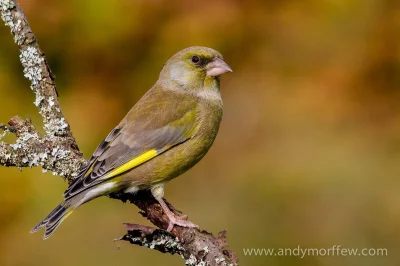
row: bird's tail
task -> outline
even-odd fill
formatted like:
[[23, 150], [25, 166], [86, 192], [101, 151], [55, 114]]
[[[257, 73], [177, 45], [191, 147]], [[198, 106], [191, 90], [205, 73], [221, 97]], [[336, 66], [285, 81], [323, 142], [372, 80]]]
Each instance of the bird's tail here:
[[30, 232], [33, 233], [38, 231], [44, 227], [45, 229], [44, 239], [46, 239], [50, 237], [61, 223], [72, 213], [75, 208], [75, 207], [70, 205], [68, 201], [66, 202], [64, 201], [59, 205], [43, 220], [34, 227]]

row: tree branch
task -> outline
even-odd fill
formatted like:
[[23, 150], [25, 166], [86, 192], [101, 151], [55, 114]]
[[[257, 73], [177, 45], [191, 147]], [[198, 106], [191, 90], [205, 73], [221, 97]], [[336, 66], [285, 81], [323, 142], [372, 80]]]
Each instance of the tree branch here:
[[[86, 163], [71, 132], [69, 124], [61, 112], [54, 77], [47, 62], [44, 54], [39, 47], [38, 43], [20, 6], [15, 0], [0, 0], [0, 6], [1, 18], [10, 29], [14, 37], [14, 42], [18, 45], [20, 52], [20, 60], [23, 67], [24, 76], [30, 80], [31, 87], [36, 97], [34, 104], [39, 108], [39, 112], [43, 118], [45, 134], [40, 134], [29, 119], [24, 120], [17, 116], [11, 119], [7, 125], [0, 124], [0, 140], [5, 134], [14, 133], [18, 138], [15, 144], [10, 144], [0, 141], [0, 165], [6, 166], [23, 167], [41, 166], [44, 171], [52, 171], [54, 175], [62, 176], [70, 183], [79, 172], [80, 168]], [[165, 253], [178, 254], [184, 258], [187, 265], [209, 265], [230, 266], [237, 265], [237, 258], [233, 252], [225, 250], [226, 245], [225, 230], [215, 237], [209, 232], [175, 226], [171, 233], [164, 230], [168, 227], [168, 218], [148, 191], [141, 191], [135, 195], [125, 194], [114, 194], [109, 197], [133, 203], [141, 210], [141, 214], [162, 230], [140, 225], [126, 224], [127, 233], [118, 240], [124, 240], [136, 245], [145, 246]]]
[[14, 41], [18, 46], [20, 53], [20, 60], [23, 67], [24, 76], [30, 80], [32, 89], [36, 96], [34, 104], [39, 108], [39, 112], [43, 119], [46, 135], [43, 136], [35, 129], [30, 120], [23, 121], [20, 117], [15, 117], [9, 121], [9, 128], [3, 125], [3, 130], [15, 133], [19, 140], [14, 144], [8, 145], [0, 141], [0, 161], [1, 165], [23, 167], [42, 166], [44, 170], [50, 170], [56, 175], [64, 176], [72, 180], [73, 176], [76, 176], [80, 168], [85, 162], [72, 135], [69, 125], [62, 113], [58, 101], [58, 97], [54, 80], [54, 76], [51, 71], [25, 16], [23, 11], [17, 2], [13, 0], [0, 0], [1, 16], [6, 25], [10, 27], [11, 32], [14, 36]]
[[[217, 237], [206, 231], [200, 231], [195, 228], [186, 228], [175, 225], [170, 234], [165, 231], [168, 227], [169, 221], [167, 215], [163, 212], [161, 207], [151, 195], [150, 191], [139, 191], [136, 195], [128, 194], [111, 194], [111, 198], [119, 199], [125, 202], [128, 201], [136, 205], [141, 211], [140, 213], [155, 225], [164, 230], [156, 230], [155, 228], [145, 227], [138, 225], [125, 224], [128, 231], [120, 240], [128, 241], [131, 243], [154, 248], [163, 252], [162, 250], [170, 250], [163, 247], [161, 250], [156, 248], [160, 246], [160, 242], [166, 243], [166, 246], [173, 246], [172, 254], [177, 253], [183, 256], [186, 261], [186, 265], [194, 266], [197, 265], [212, 265], [229, 266], [238, 265], [238, 261], [236, 255], [231, 251], [224, 249], [227, 247], [225, 230], [219, 233]], [[177, 214], [181, 213], [172, 207]]]

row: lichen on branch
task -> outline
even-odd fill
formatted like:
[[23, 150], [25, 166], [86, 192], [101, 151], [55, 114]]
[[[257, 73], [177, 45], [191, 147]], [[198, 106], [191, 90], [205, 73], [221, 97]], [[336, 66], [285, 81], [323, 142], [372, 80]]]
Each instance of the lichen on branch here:
[[26, 167], [41, 166], [45, 171], [50, 170], [53, 174], [63, 176], [71, 180], [76, 176], [80, 168], [85, 161], [80, 152], [71, 131], [68, 123], [64, 117], [59, 106], [54, 78], [43, 52], [41, 51], [37, 41], [21, 8], [16, 1], [10, 0], [0, 0], [1, 18], [9, 28], [14, 37], [14, 41], [18, 46], [20, 53], [20, 61], [23, 67], [23, 74], [30, 82], [30, 87], [35, 94], [35, 99], [34, 104], [39, 108], [39, 112], [43, 118], [45, 135], [40, 134], [34, 127], [29, 119], [24, 121], [18, 117], [14, 117], [8, 122], [9, 126], [2, 126], [3, 134], [10, 132], [14, 133], [18, 138], [15, 144], [7, 144], [0, 141], [0, 164], [8, 166]]

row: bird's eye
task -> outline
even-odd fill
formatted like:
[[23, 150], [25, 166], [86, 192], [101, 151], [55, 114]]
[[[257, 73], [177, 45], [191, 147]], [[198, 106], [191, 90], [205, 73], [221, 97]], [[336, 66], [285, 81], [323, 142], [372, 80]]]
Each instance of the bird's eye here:
[[193, 56], [191, 60], [192, 60], [192, 62], [196, 64], [200, 62], [200, 58], [197, 56]]

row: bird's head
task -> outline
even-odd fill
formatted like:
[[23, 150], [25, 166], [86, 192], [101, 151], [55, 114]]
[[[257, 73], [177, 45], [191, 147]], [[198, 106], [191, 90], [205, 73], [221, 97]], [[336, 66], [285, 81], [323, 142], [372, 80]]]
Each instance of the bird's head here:
[[204, 89], [208, 87], [219, 86], [219, 76], [227, 72], [232, 72], [231, 68], [224, 62], [221, 54], [213, 49], [205, 47], [196, 46], [187, 48], [177, 53], [168, 60], [164, 66], [161, 72], [159, 81], [166, 81], [174, 83], [183, 89], [194, 90]]

